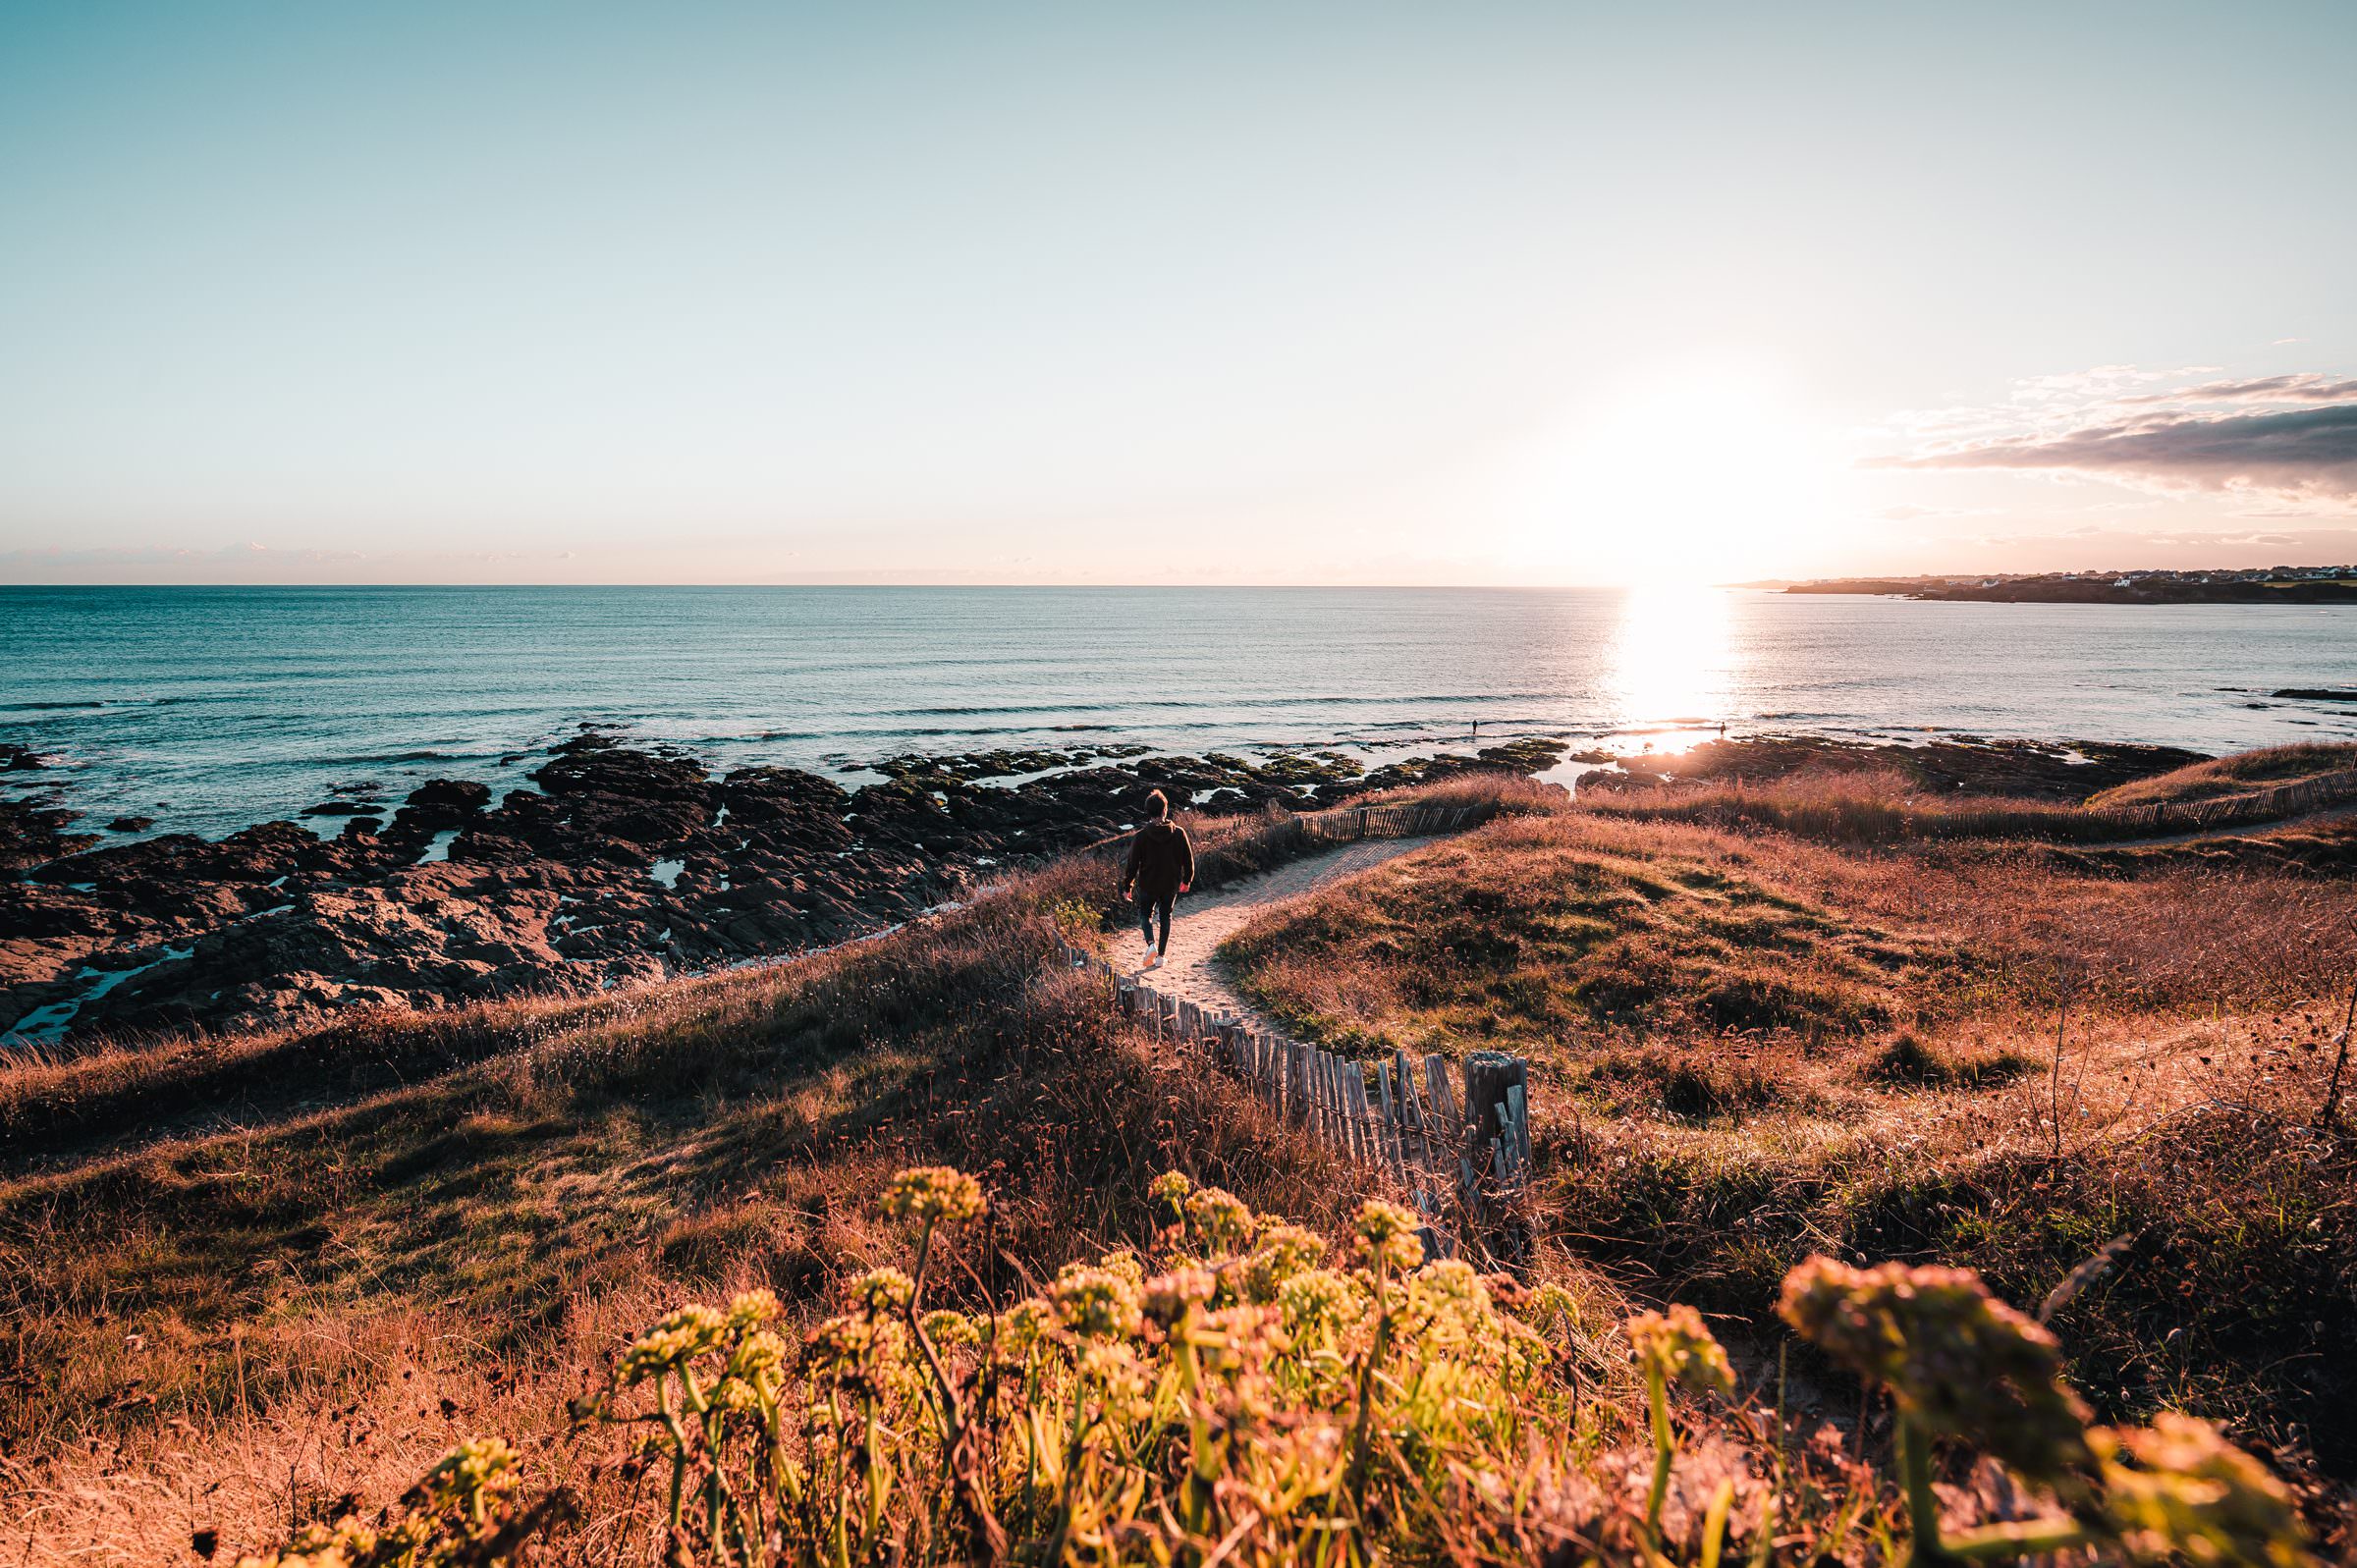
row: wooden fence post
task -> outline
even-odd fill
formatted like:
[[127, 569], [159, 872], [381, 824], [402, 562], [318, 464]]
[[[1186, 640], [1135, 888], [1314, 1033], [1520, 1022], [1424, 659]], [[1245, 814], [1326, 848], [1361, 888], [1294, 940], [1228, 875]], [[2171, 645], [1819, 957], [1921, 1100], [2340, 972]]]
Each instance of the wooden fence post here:
[[1377, 1083], [1385, 1141], [1387, 1162], [1398, 1175], [1404, 1181], [1404, 1167], [1399, 1158], [1400, 1146], [1392, 1086], [1391, 1062], [1380, 1060], [1377, 1064]]
[[1517, 1125], [1513, 1108], [1527, 1101], [1527, 1063], [1520, 1058], [1490, 1051], [1475, 1051], [1465, 1056], [1465, 1150], [1475, 1170], [1494, 1165], [1501, 1184], [1513, 1184], [1522, 1160], [1523, 1134]]

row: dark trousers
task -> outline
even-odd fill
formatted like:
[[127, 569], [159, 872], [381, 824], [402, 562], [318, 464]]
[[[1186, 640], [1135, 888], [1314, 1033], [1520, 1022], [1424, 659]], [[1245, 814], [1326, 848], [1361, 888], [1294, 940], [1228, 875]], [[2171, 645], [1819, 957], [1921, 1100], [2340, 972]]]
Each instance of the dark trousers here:
[[[1158, 894], [1149, 894], [1142, 889], [1136, 893], [1135, 902], [1144, 938], [1151, 945], [1155, 945], [1158, 952], [1167, 952], [1176, 895], [1176, 891], [1166, 891]], [[1161, 925], [1160, 938], [1157, 944], [1155, 924], [1158, 914]]]

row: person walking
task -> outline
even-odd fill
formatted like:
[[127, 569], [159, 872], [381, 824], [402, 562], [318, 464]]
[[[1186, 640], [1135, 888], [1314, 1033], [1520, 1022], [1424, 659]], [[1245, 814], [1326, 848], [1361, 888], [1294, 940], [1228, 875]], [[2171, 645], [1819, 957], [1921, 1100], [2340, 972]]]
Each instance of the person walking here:
[[[1183, 829], [1171, 820], [1168, 797], [1158, 788], [1147, 797], [1154, 818], [1134, 835], [1122, 879], [1121, 896], [1134, 899], [1148, 951], [1145, 969], [1159, 968], [1167, 953], [1176, 897], [1189, 890], [1196, 869], [1191, 843]], [[1156, 930], [1157, 916], [1160, 922], [1159, 941]]]

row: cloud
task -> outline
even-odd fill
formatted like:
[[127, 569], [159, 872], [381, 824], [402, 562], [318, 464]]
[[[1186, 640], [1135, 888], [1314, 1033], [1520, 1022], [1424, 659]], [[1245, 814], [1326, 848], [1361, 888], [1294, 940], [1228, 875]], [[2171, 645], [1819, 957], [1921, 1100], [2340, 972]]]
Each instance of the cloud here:
[[2131, 366], [2104, 366], [2090, 371], [2016, 383], [2015, 403], [2031, 402], [1999, 432], [1980, 431], [1863, 462], [1872, 468], [2015, 470], [2093, 479], [2164, 495], [2220, 494], [2273, 502], [2296, 514], [2357, 509], [2357, 379], [2317, 372], [2207, 381], [2164, 391], [2138, 390], [2159, 377]]
[[2235, 403], [2288, 405], [2310, 405], [2357, 403], [2357, 378], [2336, 378], [2316, 371], [2258, 378], [2210, 382], [2172, 392], [2140, 394], [2117, 398], [2116, 402], [2128, 405], [2200, 404]]

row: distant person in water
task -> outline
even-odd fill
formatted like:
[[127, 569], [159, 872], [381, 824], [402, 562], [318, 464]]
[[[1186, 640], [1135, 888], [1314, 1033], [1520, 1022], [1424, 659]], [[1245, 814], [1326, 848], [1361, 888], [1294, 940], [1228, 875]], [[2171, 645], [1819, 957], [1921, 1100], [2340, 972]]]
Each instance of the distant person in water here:
[[[1149, 953], [1144, 968], [1158, 968], [1167, 953], [1176, 897], [1189, 890], [1195, 870], [1192, 848], [1185, 831], [1170, 820], [1169, 800], [1161, 790], [1154, 790], [1147, 799], [1154, 818], [1135, 834], [1122, 878], [1122, 896], [1134, 899]], [[1160, 921], [1159, 940], [1156, 931], [1157, 915]]]

